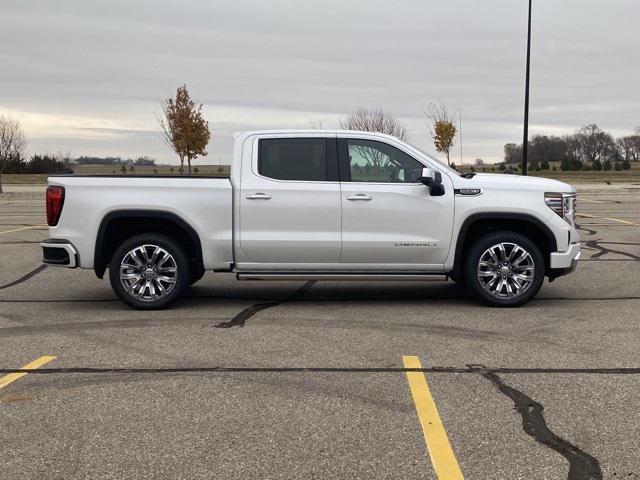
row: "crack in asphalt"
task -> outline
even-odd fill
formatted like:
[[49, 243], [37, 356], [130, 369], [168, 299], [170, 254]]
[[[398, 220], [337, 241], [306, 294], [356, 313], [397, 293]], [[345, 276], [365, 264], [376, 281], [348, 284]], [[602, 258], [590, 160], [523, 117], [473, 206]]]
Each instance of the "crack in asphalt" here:
[[563, 456], [570, 464], [567, 480], [601, 480], [603, 476], [599, 461], [576, 446], [552, 432], [549, 428], [543, 414], [544, 406], [517, 389], [508, 385], [494, 372], [482, 370], [482, 366], [478, 366], [478, 373], [495, 385], [500, 392], [512, 400], [516, 411], [521, 415], [523, 431], [538, 442], [552, 449]]
[[[331, 298], [323, 297], [288, 300], [288, 302], [350, 302], [368, 301], [413, 300], [434, 301], [471, 300], [469, 297], [439, 296], [437, 297], [392, 297], [382, 298], [360, 297], [341, 297]], [[7, 303], [24, 303], [28, 304], [53, 303], [117, 303], [121, 301], [115, 297], [108, 299], [48, 299], [41, 300], [13, 299], [0, 299], [0, 304]], [[618, 296], [616, 297], [552, 297], [534, 298], [530, 302], [567, 301], [602, 301], [615, 300], [619, 301], [630, 300], [640, 300], [640, 296]], [[235, 296], [203, 295], [196, 296], [183, 296], [182, 299], [212, 299], [245, 301], [252, 300], [259, 300], [256, 298], [251, 298]], [[266, 299], [258, 299], [266, 302], [257, 305], [267, 305], [271, 307], [279, 304], [283, 302], [281, 301]], [[254, 314], [265, 308], [263, 308], [253, 312]], [[244, 310], [251, 310], [252, 306]]]
[[33, 277], [47, 268], [47, 264], [43, 264], [16, 280], [4, 285], [0, 286], [0, 290], [8, 288], [17, 285], [26, 281]]
[[592, 255], [591, 259], [596, 259], [610, 253], [622, 255], [636, 261], [640, 261], [640, 256], [627, 252], [620, 250], [609, 248], [601, 244], [614, 245], [638, 245], [637, 243], [627, 242], [608, 242], [597, 239], [598, 240], [589, 240], [585, 242], [585, 247], [596, 250], [598, 251]]
[[593, 235], [597, 233], [597, 231], [593, 229], [586, 228], [581, 225], [576, 223], [575, 226], [577, 230], [581, 230], [587, 232], [587, 235]]
[[244, 309], [233, 317], [230, 321], [222, 322], [214, 326], [216, 328], [222, 328], [243, 327], [245, 326], [246, 321], [261, 311], [284, 303], [294, 301], [303, 296], [316, 282], [314, 279], [306, 283], [292, 294], [285, 298], [264, 303], [258, 303]]
[[493, 375], [502, 374], [577, 374], [600, 375], [640, 375], [640, 367], [602, 368], [554, 368], [498, 367], [494, 368], [470, 364], [465, 367], [448, 367], [438, 366], [418, 368], [392, 367], [223, 367], [219, 366], [207, 367], [156, 367], [138, 368], [116, 367], [71, 367], [28, 369], [14, 369], [0, 368], [0, 374], [20, 373], [39, 374], [45, 375], [50, 374], [151, 374], [174, 373], [396, 373], [419, 372], [423, 373]]

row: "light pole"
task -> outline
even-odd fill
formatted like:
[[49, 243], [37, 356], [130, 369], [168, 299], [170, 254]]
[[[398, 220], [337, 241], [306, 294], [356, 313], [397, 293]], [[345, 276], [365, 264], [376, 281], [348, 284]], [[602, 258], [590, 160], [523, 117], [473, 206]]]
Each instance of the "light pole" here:
[[532, 0], [529, 0], [528, 11], [528, 22], [527, 45], [526, 64], [525, 87], [524, 121], [522, 152], [522, 175], [527, 175], [527, 171], [528, 161], [527, 157], [528, 149], [528, 125], [529, 103], [529, 93], [530, 71], [530, 54], [531, 32], [531, 20]]
[[461, 170], [460, 170], [462, 173], [462, 165], [463, 161], [462, 152], [462, 129], [461, 112], [461, 108], [459, 108], [459, 129], [460, 149], [460, 162]]

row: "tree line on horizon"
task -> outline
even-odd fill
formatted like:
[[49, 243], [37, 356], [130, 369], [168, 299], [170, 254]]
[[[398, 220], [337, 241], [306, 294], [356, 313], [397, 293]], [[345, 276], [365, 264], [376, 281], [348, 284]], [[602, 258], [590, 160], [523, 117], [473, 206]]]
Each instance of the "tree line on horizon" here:
[[[529, 169], [538, 171], [557, 168], [555, 163], [559, 162], [560, 170], [625, 170], [630, 168], [632, 162], [640, 161], [640, 126], [636, 129], [634, 134], [617, 138], [593, 124], [583, 126], [570, 135], [534, 135], [528, 143]], [[18, 120], [0, 114], [0, 193], [2, 193], [2, 173], [51, 173], [64, 172], [73, 173], [74, 165], [101, 165], [120, 166], [123, 174], [128, 166], [131, 172], [134, 166], [155, 166], [155, 160], [148, 157], [140, 157], [134, 160], [117, 157], [97, 157], [83, 156], [73, 160], [67, 155], [35, 154], [28, 159], [24, 157], [26, 138]], [[183, 173], [185, 160], [190, 174], [192, 160], [207, 155], [206, 148], [211, 137], [211, 131], [202, 111], [203, 105], [193, 102], [185, 85], [178, 87], [174, 98], [168, 98], [161, 103], [162, 115], [157, 118], [163, 140], [175, 151], [180, 161], [179, 173]], [[441, 103], [429, 103], [425, 115], [426, 124], [437, 152], [444, 154], [449, 165], [456, 168], [449, 155], [459, 133], [456, 123], [456, 109]], [[340, 128], [385, 133], [406, 141], [409, 134], [397, 117], [380, 109], [361, 108], [339, 121]], [[508, 143], [504, 145], [504, 162], [498, 165], [500, 170], [522, 164], [522, 144]], [[322, 122], [311, 120], [307, 127], [314, 129], [322, 129]], [[481, 159], [477, 159], [475, 166], [485, 165]], [[371, 158], [372, 167], [381, 159]]]
[[85, 165], [93, 165], [125, 167], [138, 166], [156, 166], [156, 160], [149, 157], [143, 156], [134, 159], [128, 158], [124, 159], [120, 157], [105, 157], [83, 156], [75, 158], [71, 158], [69, 154], [59, 154], [35, 154], [27, 158], [21, 155], [15, 155], [4, 162], [4, 166], [3, 173], [10, 174], [31, 174], [54, 173], [73, 173], [75, 167]]
[[[564, 171], [591, 170], [628, 170], [631, 166], [631, 162], [640, 161], [640, 126], [636, 129], [634, 134], [615, 138], [609, 133], [601, 129], [595, 124], [590, 124], [580, 127], [574, 134], [560, 136], [539, 134], [533, 136], [528, 142], [528, 154], [529, 170], [548, 170], [553, 162], [560, 162], [559, 168]], [[508, 165], [520, 165], [522, 161], [522, 144], [508, 143], [504, 145], [504, 163]]]

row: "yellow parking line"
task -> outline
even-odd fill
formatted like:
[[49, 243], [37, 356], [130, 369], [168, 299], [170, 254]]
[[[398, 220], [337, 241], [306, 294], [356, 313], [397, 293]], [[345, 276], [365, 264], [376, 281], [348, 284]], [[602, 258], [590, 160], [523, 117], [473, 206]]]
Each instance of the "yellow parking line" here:
[[621, 219], [610, 217], [602, 217], [605, 219], [617, 222], [624, 224], [632, 225], [636, 225], [635, 223]]
[[[55, 359], [55, 356], [42, 356], [26, 365], [19, 370], [32, 370], [36, 369], [49, 362]], [[0, 378], [0, 389], [21, 378], [29, 372], [20, 372], [8, 374]]]
[[638, 225], [638, 224], [625, 220], [612, 217], [600, 217], [593, 215], [582, 213], [578, 213], [575, 215], [586, 218], [591, 218], [604, 219], [629, 225]]
[[580, 200], [579, 198], [580, 203], [585, 202], [590, 203], [601, 204], [608, 203], [604, 201], [593, 200], [580, 197]]
[[[407, 371], [406, 375], [423, 432], [432, 464], [438, 480], [463, 480], [463, 476], [454, 453], [448, 439], [446, 432], [431, 394], [423, 372], [419, 371]], [[422, 369], [421, 362], [417, 356], [403, 356], [404, 367], [408, 369]]]
[[17, 232], [26, 230], [35, 229], [40, 229], [40, 227], [47, 227], [47, 225], [33, 225], [35, 226], [30, 226], [4, 231], [0, 231], [0, 235], [5, 234]]

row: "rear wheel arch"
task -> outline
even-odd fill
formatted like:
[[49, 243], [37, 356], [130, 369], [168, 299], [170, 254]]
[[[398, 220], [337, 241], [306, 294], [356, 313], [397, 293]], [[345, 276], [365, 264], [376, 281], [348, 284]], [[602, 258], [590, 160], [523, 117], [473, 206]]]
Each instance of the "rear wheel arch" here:
[[542, 221], [532, 215], [513, 213], [484, 213], [474, 214], [465, 219], [461, 227], [456, 241], [454, 263], [452, 274], [455, 278], [461, 278], [465, 256], [475, 241], [488, 233], [495, 231], [510, 231], [524, 235], [536, 244], [543, 255], [546, 270], [548, 271], [551, 252], [557, 251], [557, 242], [554, 234]]
[[191, 265], [191, 270], [194, 276], [201, 276], [204, 272], [204, 267], [200, 237], [193, 227], [179, 216], [171, 212], [151, 210], [118, 210], [109, 213], [102, 219], [96, 237], [94, 256], [94, 272], [99, 278], [103, 278], [112, 256], [121, 243], [134, 236], [145, 233], [157, 233], [166, 235], [175, 240], [186, 252]]

